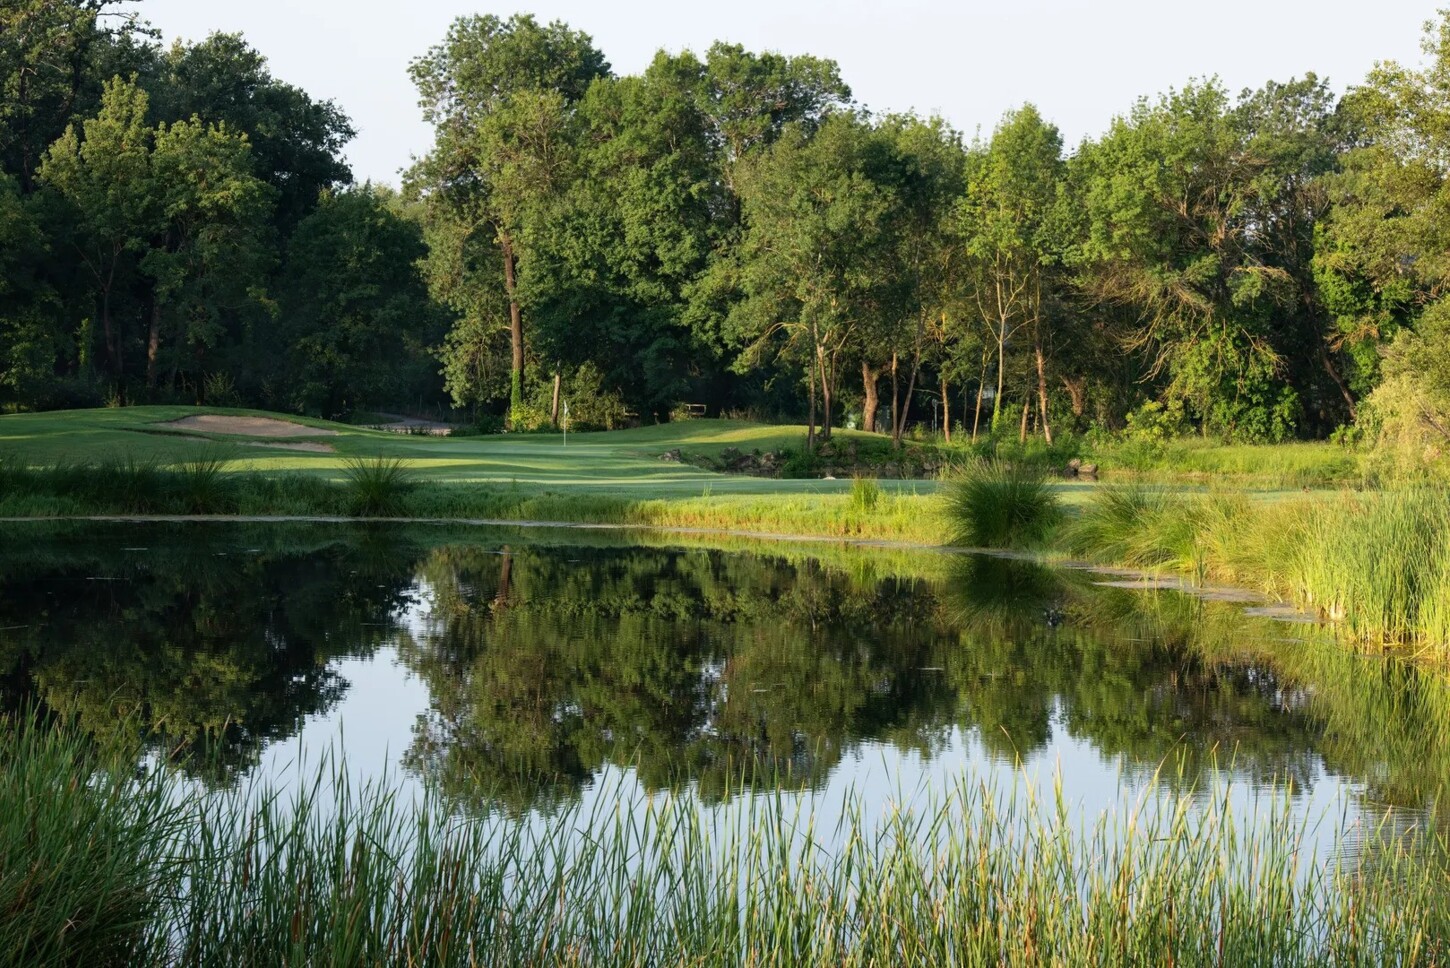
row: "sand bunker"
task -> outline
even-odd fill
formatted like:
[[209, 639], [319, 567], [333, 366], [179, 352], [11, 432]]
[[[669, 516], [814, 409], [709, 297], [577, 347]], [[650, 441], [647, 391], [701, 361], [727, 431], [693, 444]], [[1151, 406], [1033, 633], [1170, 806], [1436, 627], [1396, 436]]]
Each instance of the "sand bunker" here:
[[337, 431], [298, 424], [272, 418], [202, 414], [161, 423], [157, 426], [209, 433], [240, 436], [276, 438], [297, 437], [336, 436]]
[[331, 445], [315, 442], [282, 442], [260, 441], [247, 441], [242, 445], [252, 447], [259, 447], [271, 449], [280, 449], [313, 453], [334, 453], [335, 449]]

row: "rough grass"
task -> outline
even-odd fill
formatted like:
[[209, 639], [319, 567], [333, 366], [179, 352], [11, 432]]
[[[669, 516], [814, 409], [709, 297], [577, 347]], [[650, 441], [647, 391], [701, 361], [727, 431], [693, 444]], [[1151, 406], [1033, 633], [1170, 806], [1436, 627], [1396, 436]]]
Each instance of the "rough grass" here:
[[1007, 464], [999, 461], [980, 461], [967, 466], [948, 486], [946, 497], [947, 515], [954, 543], [978, 548], [1033, 547], [1042, 543], [1061, 520], [1061, 508], [1042, 471], [1028, 466]]
[[591, 965], [845, 965], [1444, 964], [1450, 904], [1437, 844], [1365, 830], [1353, 846], [1358, 863], [1340, 866], [1340, 846], [1318, 855], [1283, 798], [1255, 805], [1247, 819], [1228, 789], [1176, 793], [1151, 787], [1137, 801], [1078, 826], [1059, 787], [1050, 801], [1003, 793], [965, 777], [899, 799], [900, 808], [878, 818], [850, 797], [841, 815], [815, 816], [809, 799], [783, 793], [740, 797], [733, 810], [710, 810], [682, 793], [631, 800], [616, 793], [553, 817], [460, 816], [432, 795], [405, 796], [386, 779], [356, 787], [345, 764], [331, 760], [304, 768], [286, 794], [266, 788], [209, 796], [159, 766], [147, 773], [98, 771], [72, 737], [22, 720], [9, 723], [0, 775], [0, 952], [26, 964]]
[[1278, 444], [1225, 444], [1195, 437], [1156, 441], [1115, 441], [1084, 448], [1085, 457], [1099, 464], [1104, 472], [1113, 476], [1130, 475], [1158, 481], [1194, 482], [1281, 487], [1324, 487], [1359, 482], [1363, 474], [1361, 455], [1353, 449], [1324, 442], [1298, 442]]
[[1104, 563], [1173, 570], [1201, 580], [1214, 579], [1255, 587], [1322, 615], [1363, 646], [1409, 644], [1440, 661], [1450, 660], [1450, 493], [1433, 487], [1362, 493], [1349, 492], [1290, 501], [1254, 502], [1237, 493], [1176, 494], [1146, 485], [1102, 487], [1055, 537], [1061, 549]]
[[352, 516], [386, 517], [401, 516], [406, 509], [406, 498], [419, 484], [406, 462], [398, 458], [376, 457], [371, 459], [351, 458], [344, 464], [347, 511]]

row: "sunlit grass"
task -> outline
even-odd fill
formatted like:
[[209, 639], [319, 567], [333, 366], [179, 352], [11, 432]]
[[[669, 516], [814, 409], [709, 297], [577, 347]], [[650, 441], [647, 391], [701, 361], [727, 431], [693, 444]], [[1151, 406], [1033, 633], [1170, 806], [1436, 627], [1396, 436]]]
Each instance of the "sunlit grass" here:
[[993, 461], [980, 461], [968, 465], [948, 484], [946, 498], [948, 523], [953, 542], [970, 547], [987, 548], [1032, 547], [1044, 542], [1061, 520], [1062, 511], [1043, 471], [1036, 468]]

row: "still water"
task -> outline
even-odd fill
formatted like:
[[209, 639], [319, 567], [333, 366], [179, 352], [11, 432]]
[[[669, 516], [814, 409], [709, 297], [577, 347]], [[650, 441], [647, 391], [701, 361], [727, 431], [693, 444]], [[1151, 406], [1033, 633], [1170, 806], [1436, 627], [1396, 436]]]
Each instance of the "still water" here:
[[1313, 844], [1354, 843], [1356, 828], [1429, 821], [1450, 772], [1450, 700], [1444, 680], [1395, 659], [1354, 657], [1315, 627], [1244, 615], [1243, 607], [1172, 592], [1106, 586], [1100, 576], [990, 558], [823, 546], [677, 547], [625, 535], [324, 525], [25, 525], [0, 529], [0, 705], [74, 715], [95, 736], [141, 730], [152, 749], [210, 788], [287, 781], [296, 763], [339, 752], [355, 774], [442, 793], [460, 809], [534, 816], [684, 788], [708, 810], [770, 790], [810, 799], [818, 814], [849, 797], [876, 811], [965, 779], [1044, 795], [1058, 784], [1070, 811], [1087, 820], [1155, 791], [1230, 789], [1245, 804], [1265, 796], [1311, 821]]

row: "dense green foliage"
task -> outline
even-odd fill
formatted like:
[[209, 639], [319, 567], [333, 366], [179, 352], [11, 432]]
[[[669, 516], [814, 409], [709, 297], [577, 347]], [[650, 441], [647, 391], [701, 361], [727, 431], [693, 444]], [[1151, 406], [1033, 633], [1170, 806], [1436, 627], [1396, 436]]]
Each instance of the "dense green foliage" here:
[[237, 403], [330, 416], [357, 409], [458, 409], [487, 427], [552, 425], [619, 426], [688, 410], [808, 419], [810, 448], [842, 425], [902, 436], [927, 420], [947, 435], [1058, 439], [1084, 433], [1157, 439], [1190, 433], [1242, 442], [1382, 435], [1434, 457], [1450, 442], [1450, 313], [1445, 307], [1443, 134], [1450, 111], [1450, 17], [1427, 25], [1424, 65], [1383, 64], [1341, 97], [1313, 74], [1232, 95], [1212, 78], [1135, 103], [1099, 136], [1072, 147], [1031, 104], [1008, 113], [990, 136], [967, 141], [939, 118], [871, 114], [858, 106], [833, 62], [715, 44], [703, 54], [661, 52], [640, 75], [618, 76], [587, 34], [525, 15], [463, 17], [409, 69], [436, 143], [405, 175], [403, 193], [353, 186], [340, 153], [353, 131], [341, 110], [271, 76], [261, 55], [233, 34], [163, 49], [119, 1], [28, 0], [6, 6], [0, 37], [0, 406], [26, 410], [127, 401]]

